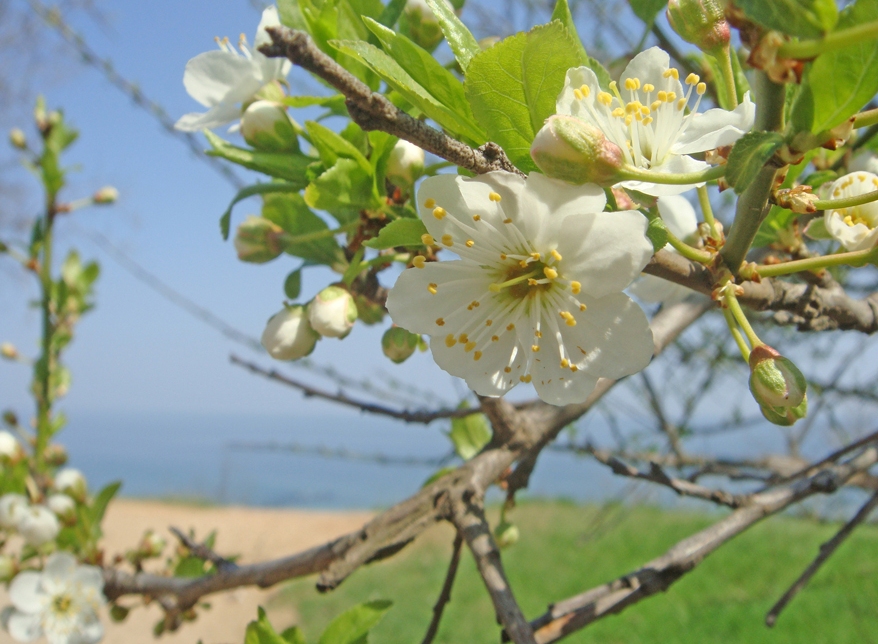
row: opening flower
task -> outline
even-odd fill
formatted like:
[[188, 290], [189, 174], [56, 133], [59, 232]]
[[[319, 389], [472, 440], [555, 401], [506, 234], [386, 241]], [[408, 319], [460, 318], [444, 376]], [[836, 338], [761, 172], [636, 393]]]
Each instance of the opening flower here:
[[209, 108], [207, 112], [186, 114], [177, 121], [175, 128], [185, 131], [198, 131], [217, 127], [238, 120], [246, 104], [252, 101], [259, 90], [269, 83], [285, 79], [292, 65], [287, 59], [269, 58], [258, 52], [258, 46], [272, 42], [266, 31], [266, 27], [280, 25], [277, 9], [271, 5], [263, 11], [253, 47], [249, 46], [244, 35], [240, 38], [237, 51], [227, 38], [216, 40], [220, 50], [202, 53], [188, 61], [185, 69], [183, 83], [189, 95], [205, 107]]
[[[618, 83], [612, 82], [609, 92], [602, 89], [593, 71], [586, 66], [568, 70], [564, 88], [556, 103], [556, 113], [576, 117], [600, 129], [608, 139], [622, 150], [627, 164], [639, 168], [675, 174], [703, 171], [711, 166], [694, 158], [688, 155], [732, 144], [753, 126], [756, 108], [746, 93], [740, 105], [732, 111], [715, 108], [702, 113], [697, 112], [707, 85], [695, 74], [689, 74], [681, 84], [679, 70], [670, 66], [670, 56], [658, 47], [653, 47], [635, 56], [626, 68]], [[691, 189], [694, 185], [668, 185], [637, 181], [623, 181], [620, 186], [655, 196], [678, 194]], [[694, 94], [694, 105], [686, 112]]]
[[9, 596], [14, 609], [8, 618], [6, 626], [11, 636], [19, 642], [30, 642], [45, 636], [51, 644], [95, 644], [103, 637], [103, 627], [96, 613], [105, 601], [102, 593], [103, 577], [99, 568], [92, 566], [79, 566], [71, 553], [57, 552], [49, 557], [42, 572], [30, 571], [21, 572], [13, 580], [9, 589]]
[[601, 376], [617, 378], [642, 370], [653, 356], [653, 338], [642, 310], [621, 291], [637, 276], [654, 252], [645, 234], [647, 221], [638, 211], [604, 212], [605, 193], [595, 185], [574, 186], [533, 173], [526, 180], [511, 173], [495, 172], [472, 179], [444, 174], [426, 179], [417, 194], [419, 212], [428, 231], [422, 241], [457, 253], [459, 260], [426, 263], [422, 260], [401, 274], [386, 303], [394, 323], [412, 332], [430, 335], [432, 355], [441, 368], [461, 378], [479, 395], [500, 396], [521, 382], [532, 383], [541, 399], [559, 405], [585, 400]]
[[[862, 205], [825, 211], [824, 216], [825, 227], [829, 234], [843, 245], [849, 251], [865, 250], [874, 246], [878, 240], [878, 201], [873, 201]], [[858, 196], [878, 190], [878, 175], [862, 171], [845, 175], [834, 182], [830, 188], [831, 200]]]

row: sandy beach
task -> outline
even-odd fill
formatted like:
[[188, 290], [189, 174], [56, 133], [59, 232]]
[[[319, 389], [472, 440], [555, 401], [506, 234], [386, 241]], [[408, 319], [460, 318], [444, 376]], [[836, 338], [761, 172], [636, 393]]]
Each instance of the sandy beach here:
[[[373, 515], [366, 512], [337, 512], [279, 509], [260, 509], [241, 507], [201, 507], [153, 501], [122, 499], [111, 503], [104, 524], [105, 548], [108, 559], [136, 545], [146, 529], [151, 528], [166, 536], [169, 544], [165, 551], [169, 553], [175, 542], [166, 528], [173, 526], [187, 532], [191, 527], [200, 541], [213, 529], [218, 531], [216, 549], [222, 555], [240, 555], [239, 563], [248, 563], [284, 556], [314, 546], [359, 527]], [[258, 606], [266, 604], [278, 587], [263, 590], [250, 588], [237, 590], [209, 597], [212, 608], [202, 612], [197, 622], [185, 624], [178, 632], [166, 634], [157, 641], [152, 634], [153, 625], [161, 618], [161, 610], [155, 605], [133, 609], [126, 621], [120, 624], [105, 620], [106, 632], [103, 644], [151, 644], [158, 641], [169, 644], [194, 644], [200, 640], [205, 644], [241, 644], [247, 623], [255, 618]], [[274, 607], [269, 609], [269, 616], [279, 630], [295, 623], [296, 617], [293, 607]], [[9, 604], [4, 591], [0, 591], [0, 606]], [[0, 643], [9, 640], [8, 634], [0, 632]], [[138, 602], [131, 598], [120, 602], [131, 606]]]

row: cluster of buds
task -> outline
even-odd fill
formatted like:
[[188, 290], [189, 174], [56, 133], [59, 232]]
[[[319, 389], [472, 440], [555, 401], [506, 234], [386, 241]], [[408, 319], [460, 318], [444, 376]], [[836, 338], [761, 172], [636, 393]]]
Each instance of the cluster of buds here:
[[530, 152], [533, 160], [539, 169], [548, 176], [575, 184], [595, 183], [599, 185], [608, 186], [616, 183], [623, 178], [620, 173], [624, 164], [622, 150], [612, 142], [608, 141], [601, 130], [574, 117], [561, 115], [555, 115], [548, 118], [534, 139]]
[[676, 33], [684, 40], [694, 45], [703, 51], [714, 55], [729, 46], [730, 38], [730, 28], [725, 16], [725, 12], [721, 2], [717, 0], [670, 0], [666, 13], [669, 23]]
[[777, 425], [790, 426], [807, 414], [807, 383], [803, 375], [792, 361], [782, 356], [772, 346], [760, 345], [753, 348], [749, 360], [751, 372], [749, 383], [750, 390], [766, 419]]

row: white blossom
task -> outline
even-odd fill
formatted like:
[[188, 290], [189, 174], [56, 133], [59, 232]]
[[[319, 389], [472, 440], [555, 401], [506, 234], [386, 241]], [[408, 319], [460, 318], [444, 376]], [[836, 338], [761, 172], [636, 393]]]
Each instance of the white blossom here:
[[320, 337], [311, 327], [305, 309], [300, 305], [285, 307], [279, 312], [270, 318], [262, 334], [261, 343], [271, 356], [278, 360], [294, 360], [310, 355]]
[[56, 490], [70, 494], [75, 497], [84, 497], [87, 490], [87, 485], [85, 477], [79, 470], [72, 468], [64, 468], [57, 472], [54, 479], [54, 486]]
[[253, 100], [257, 92], [272, 81], [285, 79], [292, 65], [288, 60], [280, 58], [269, 58], [257, 51], [260, 45], [272, 43], [265, 27], [280, 25], [277, 9], [272, 6], [264, 9], [252, 49], [242, 34], [237, 51], [227, 39], [217, 40], [220, 50], [202, 53], [188, 61], [185, 69], [183, 83], [189, 95], [205, 107], [209, 108], [207, 112], [186, 114], [177, 121], [175, 128], [185, 131], [197, 131], [214, 128], [239, 119], [245, 104]]
[[[873, 201], [862, 205], [845, 208], [827, 210], [823, 213], [826, 231], [849, 251], [865, 250], [874, 246], [878, 240], [878, 201]], [[835, 181], [830, 187], [829, 198], [834, 199], [853, 197], [878, 190], [878, 175], [861, 171], [848, 174]]]
[[17, 528], [26, 543], [34, 547], [39, 547], [54, 540], [60, 531], [60, 525], [56, 516], [48, 507], [41, 505], [32, 505], [22, 512]]
[[17, 439], [11, 432], [4, 430], [0, 430], [0, 457], [13, 458], [20, 454], [21, 448]]
[[0, 497], [0, 527], [8, 529], [17, 529], [20, 521], [24, 513], [30, 505], [28, 500], [24, 495], [13, 493], [8, 493]]
[[526, 180], [510, 173], [494, 172], [472, 179], [443, 174], [426, 179], [417, 194], [419, 213], [428, 231], [422, 241], [457, 253], [459, 260], [424, 263], [423, 258], [401, 274], [388, 297], [387, 308], [395, 324], [412, 332], [430, 335], [432, 355], [440, 367], [461, 378], [479, 395], [500, 396], [521, 382], [532, 382], [542, 400], [558, 405], [585, 400], [601, 376], [616, 378], [644, 369], [653, 355], [653, 338], [642, 310], [622, 292], [640, 272], [654, 252], [645, 234], [647, 220], [637, 211], [602, 212], [606, 202], [604, 192], [595, 185], [574, 186], [533, 173]]
[[850, 172], [863, 171], [875, 174], [878, 174], [878, 156], [869, 150], [864, 150], [855, 155], [848, 165], [848, 169]]
[[50, 510], [62, 519], [70, 517], [75, 513], [76, 505], [75, 501], [69, 496], [65, 494], [54, 494], [49, 496], [46, 503]]
[[[662, 219], [671, 233], [681, 240], [691, 237], [697, 232], [698, 223], [695, 211], [691, 204], [685, 197], [678, 195], [668, 195], [658, 199], [657, 206]], [[651, 275], [644, 274], [633, 283], [628, 291], [642, 302], [673, 304], [683, 300], [692, 293], [691, 289], [667, 280]], [[663, 248], [670, 252], [676, 253], [669, 243]]]
[[405, 188], [410, 188], [423, 172], [424, 168], [425, 154], [423, 149], [407, 141], [401, 139], [395, 145], [388, 160], [386, 175], [389, 180], [396, 185]]
[[26, 571], [19, 573], [13, 580], [9, 589], [9, 596], [14, 608], [5, 624], [11, 636], [19, 642], [30, 642], [45, 636], [50, 644], [94, 644], [100, 641], [103, 635], [103, 628], [97, 613], [105, 602], [103, 594], [103, 577], [100, 569], [94, 566], [78, 565], [71, 553], [57, 552], [49, 557], [42, 572]]
[[[586, 66], [568, 70], [564, 88], [556, 103], [557, 114], [572, 116], [599, 128], [607, 138], [621, 149], [627, 164], [640, 168], [665, 173], [686, 173], [702, 171], [710, 167], [706, 162], [694, 159], [689, 155], [732, 144], [752, 127], [756, 108], [746, 93], [740, 105], [732, 111], [715, 108], [702, 113], [697, 112], [707, 87], [696, 74], [690, 74], [684, 79], [688, 89], [684, 90], [677, 68], [671, 68], [668, 54], [656, 46], [636, 55], [625, 69], [618, 84], [611, 82], [611, 93], [602, 89], [593, 71]], [[678, 194], [691, 189], [694, 185], [664, 185], [640, 181], [623, 181], [620, 186], [655, 196]], [[694, 93], [696, 98], [690, 112], [685, 111]]]

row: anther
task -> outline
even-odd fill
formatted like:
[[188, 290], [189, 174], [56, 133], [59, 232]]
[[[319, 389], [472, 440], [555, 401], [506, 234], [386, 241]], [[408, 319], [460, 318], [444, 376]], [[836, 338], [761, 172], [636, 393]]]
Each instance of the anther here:
[[435, 241], [431, 234], [422, 234], [421, 239], [422, 243], [427, 246], [433, 246], [435, 243]]
[[676, 106], [678, 111], [682, 111], [685, 107], [687, 103], [686, 98], [682, 98], [677, 101], [677, 105]]
[[649, 93], [650, 93], [655, 90], [655, 89], [654, 85], [648, 83], [643, 86], [643, 88], [644, 92]]
[[572, 294], [576, 294], [580, 293], [581, 289], [581, 283], [577, 281], [571, 281], [570, 286]]
[[442, 244], [449, 247], [453, 246], [453, 239], [451, 235], [450, 234], [446, 234], [441, 237]]
[[473, 215], [473, 217], [472, 217], [474, 221], [480, 221], [481, 219], [480, 215], [476, 214], [477, 215]]
[[467, 333], [463, 333], [458, 336], [458, 341], [463, 344], [465, 344], [469, 341]]
[[438, 285], [434, 283], [430, 283], [427, 290], [432, 294], [436, 294], [438, 290]]
[[689, 85], [696, 85], [700, 82], [700, 78], [697, 74], [691, 73], [685, 78], [685, 83]]
[[473, 357], [475, 361], [478, 361], [482, 356], [482, 352], [480, 351], [475, 351]]
[[558, 277], [558, 271], [550, 267], [547, 266], [542, 269], [544, 274], [549, 280], [554, 279]]
[[606, 106], [610, 106], [612, 103], [612, 95], [607, 92], [603, 91], [598, 94], [598, 101]]
[[703, 82], [699, 82], [696, 87], [696, 91], [698, 95], [703, 95], [706, 91], [706, 84]]
[[432, 213], [435, 218], [440, 220], [444, 218], [445, 217], [447, 213], [444, 208], [440, 207], [435, 207], [437, 208], [434, 208]]
[[668, 78], [672, 77], [676, 80], [679, 80], [679, 71], [675, 68], [670, 68], [664, 72], [663, 75], [664, 78]]
[[653, 102], [652, 102], [649, 108], [653, 111], [657, 110], [662, 104], [662, 100], [657, 100]]
[[584, 97], [582, 93], [579, 89], [574, 89], [573, 91], [575, 99], [579, 100], [583, 100]]
[[570, 364], [569, 362], [566, 358], [561, 360], [560, 365], [561, 368], [568, 368]]
[[489, 192], [489, 199], [493, 202], [500, 202], [502, 198], [500, 194], [495, 192], [491, 192], [490, 194]]
[[511, 218], [507, 218], [503, 220], [504, 225], [505, 224], [510, 224], [512, 223], [512, 219]]
[[511, 331], [515, 329], [515, 327], [514, 323], [510, 323], [506, 328], [507, 331]]
[[437, 318], [435, 322], [437, 326], [444, 326], [445, 322], [443, 318], [441, 317], [439, 318]]
[[494, 334], [491, 338], [492, 343], [493, 342], [495, 342], [499, 341], [499, 336], [495, 335]]
[[467, 352], [471, 351], [475, 348], [476, 344], [477, 343], [470, 341], [472, 342], [467, 342], [464, 347], [464, 351]]
[[473, 247], [475, 243], [474, 240], [470, 239], [466, 241], [465, 244], [467, 247], [471, 248]]
[[535, 344], [531, 346], [531, 348], [534, 353], [539, 352], [540, 348], [540, 346], [536, 344]]
[[614, 117], [621, 118], [625, 116], [625, 111], [623, 108], [619, 107], [614, 109], [610, 114]]
[[586, 305], [581, 303], [579, 306], [579, 310], [582, 312], [586, 311], [587, 308]]
[[560, 253], [555, 249], [553, 249], [550, 253], [551, 256], [557, 261], [561, 261], [562, 257]]
[[509, 368], [508, 366], [504, 368], [504, 372], [507, 373], [511, 373], [512, 370], [510, 366]]
[[485, 325], [489, 327], [492, 326], [493, 322], [493, 320], [489, 319], [487, 319], [485, 323]]
[[446, 336], [445, 341], [446, 346], [450, 348], [454, 346], [457, 342], [455, 339], [453, 334], [450, 334]]
[[425, 265], [425, 257], [420, 255], [413, 257], [412, 263], [415, 268], [423, 269]]
[[428, 209], [431, 209], [435, 207], [436, 203], [434, 199], [430, 198], [428, 198], [424, 203], [424, 207]]
[[579, 88], [584, 97], [588, 97], [590, 94], [590, 87], [584, 84]]

